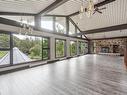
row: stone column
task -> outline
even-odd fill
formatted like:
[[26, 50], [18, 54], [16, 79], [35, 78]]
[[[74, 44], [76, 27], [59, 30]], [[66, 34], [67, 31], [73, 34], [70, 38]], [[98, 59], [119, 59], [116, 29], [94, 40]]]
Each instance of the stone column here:
[[124, 61], [126, 68], [127, 71], [127, 40], [125, 43], [124, 56]]

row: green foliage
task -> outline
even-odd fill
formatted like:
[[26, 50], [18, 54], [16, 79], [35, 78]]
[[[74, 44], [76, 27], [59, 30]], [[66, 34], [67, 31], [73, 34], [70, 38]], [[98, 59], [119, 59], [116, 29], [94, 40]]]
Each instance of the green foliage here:
[[37, 44], [31, 48], [30, 49], [29, 53], [30, 51], [30, 55], [32, 59], [37, 58], [39, 58], [39, 55], [41, 58], [41, 54], [42, 50], [41, 52], [41, 46], [38, 44]]
[[0, 51], [0, 59], [4, 57], [8, 52], [6, 51]]
[[64, 55], [64, 49], [65, 41], [61, 40], [56, 40], [56, 57], [63, 57]]
[[48, 59], [48, 50], [44, 49], [46, 50], [43, 50], [43, 59]]
[[42, 45], [42, 39], [38, 38], [39, 37], [35, 37], [29, 38], [31, 37], [25, 37], [27, 38], [20, 40], [22, 39], [20, 39], [15, 36], [14, 37], [14, 47], [18, 47], [22, 52], [26, 54], [32, 59], [41, 59], [42, 57], [41, 58], [42, 52], [42, 47], [41, 49]]
[[76, 42], [74, 42], [70, 44], [70, 50], [71, 56], [72, 56], [76, 55], [77, 51], [76, 44]]
[[83, 42], [79, 42], [79, 52], [80, 54], [84, 54], [85, 52], [85, 43]]
[[9, 48], [10, 47], [10, 43], [9, 45], [10, 41], [10, 36], [6, 34], [0, 34], [0, 48]]

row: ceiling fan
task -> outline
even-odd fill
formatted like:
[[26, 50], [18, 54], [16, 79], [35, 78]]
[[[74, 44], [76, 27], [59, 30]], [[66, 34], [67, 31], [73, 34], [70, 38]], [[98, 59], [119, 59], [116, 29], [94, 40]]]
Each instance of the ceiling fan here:
[[101, 8], [95, 7], [93, 14], [95, 14], [97, 12], [101, 14], [102, 14], [102, 11], [100, 11], [106, 9], [106, 7]]

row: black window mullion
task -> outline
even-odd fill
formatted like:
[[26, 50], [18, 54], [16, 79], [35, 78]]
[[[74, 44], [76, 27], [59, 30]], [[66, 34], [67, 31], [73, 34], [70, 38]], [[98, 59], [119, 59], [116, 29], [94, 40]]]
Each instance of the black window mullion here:
[[13, 65], [13, 36], [11, 32], [10, 37], [10, 65]]

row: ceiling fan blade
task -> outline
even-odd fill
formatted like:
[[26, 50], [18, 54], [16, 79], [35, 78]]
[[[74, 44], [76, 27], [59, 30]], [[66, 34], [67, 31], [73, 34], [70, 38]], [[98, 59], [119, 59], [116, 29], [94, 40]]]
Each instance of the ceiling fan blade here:
[[102, 14], [102, 12], [98, 10], [96, 11], [101, 14]]
[[103, 10], [107, 8], [105, 6], [104, 8], [100, 8], [99, 10]]
[[93, 16], [96, 12], [95, 10], [93, 13]]

